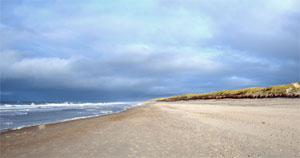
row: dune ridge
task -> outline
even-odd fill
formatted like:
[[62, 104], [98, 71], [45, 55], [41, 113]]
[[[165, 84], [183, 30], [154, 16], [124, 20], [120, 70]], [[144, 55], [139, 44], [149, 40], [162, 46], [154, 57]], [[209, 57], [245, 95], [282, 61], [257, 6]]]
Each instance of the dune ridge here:
[[279, 97], [288, 98], [300, 98], [300, 82], [296, 82], [290, 84], [282, 85], [270, 86], [265, 88], [263, 87], [254, 87], [241, 89], [227, 90], [223, 90], [214, 92], [204, 93], [195, 93], [179, 95], [168, 97], [158, 98], [152, 100], [156, 101], [174, 101], [187, 100], [208, 99], [223, 99], [228, 98], [232, 99], [253, 98], [275, 98]]

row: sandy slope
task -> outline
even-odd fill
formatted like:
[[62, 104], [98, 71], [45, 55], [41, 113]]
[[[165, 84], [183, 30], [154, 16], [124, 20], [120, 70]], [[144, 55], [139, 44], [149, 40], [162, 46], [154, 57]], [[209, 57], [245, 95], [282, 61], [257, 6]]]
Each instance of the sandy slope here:
[[45, 126], [26, 128], [19, 130], [1, 133], [0, 138], [0, 145], [1, 157], [26, 157], [31, 158], [58, 157], [71, 158], [82, 157], [86, 158], [91, 157], [152, 157], [156, 158], [161, 157], [198, 157], [299, 157], [300, 153], [300, 99], [254, 99], [232, 100], [227, 99], [223, 100], [203, 100], [183, 102], [161, 103], [152, 103], [146, 106], [134, 108], [118, 114], [109, 115], [87, 119], [47, 125]]

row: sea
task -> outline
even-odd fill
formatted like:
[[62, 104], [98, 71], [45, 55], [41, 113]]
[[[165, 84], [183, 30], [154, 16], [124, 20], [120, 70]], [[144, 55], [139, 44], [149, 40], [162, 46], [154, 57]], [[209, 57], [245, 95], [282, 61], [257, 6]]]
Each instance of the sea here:
[[138, 102], [84, 102], [0, 102], [0, 131], [2, 132], [11, 129], [19, 129], [24, 127], [43, 124], [50, 123], [60, 122], [77, 119], [91, 117], [95, 116], [108, 114], [115, 113], [125, 110], [132, 107], [142, 105]]

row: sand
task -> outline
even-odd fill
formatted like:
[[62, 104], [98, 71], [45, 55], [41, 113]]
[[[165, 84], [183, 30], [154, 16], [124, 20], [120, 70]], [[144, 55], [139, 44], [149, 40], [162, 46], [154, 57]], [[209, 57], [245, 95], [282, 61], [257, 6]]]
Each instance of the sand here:
[[110, 158], [139, 157], [149, 157], [153, 158], [168, 157], [189, 157], [187, 158], [209, 157], [300, 157], [300, 99], [225, 99], [223, 100], [204, 100], [154, 103], [148, 103], [143, 106], [133, 108], [119, 113], [91, 118], [52, 124], [36, 126], [13, 131], [2, 132], [0, 135], [0, 158], [24, 157], [29, 158], [77, 158], [106, 157]]

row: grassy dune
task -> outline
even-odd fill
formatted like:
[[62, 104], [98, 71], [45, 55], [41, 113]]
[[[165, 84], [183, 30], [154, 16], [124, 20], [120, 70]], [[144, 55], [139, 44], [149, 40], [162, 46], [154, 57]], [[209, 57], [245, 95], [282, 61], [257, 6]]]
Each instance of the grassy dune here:
[[234, 98], [263, 98], [284, 97], [300, 97], [300, 82], [296, 82], [294, 83], [283, 85], [279, 85], [267, 87], [266, 88], [260, 87], [254, 87], [242, 89], [226, 90], [219, 91], [215, 92], [203, 93], [197, 93], [178, 95], [169, 97], [159, 98], [154, 99], [154, 101], [173, 101], [186, 100], [207, 99], [213, 99]]

